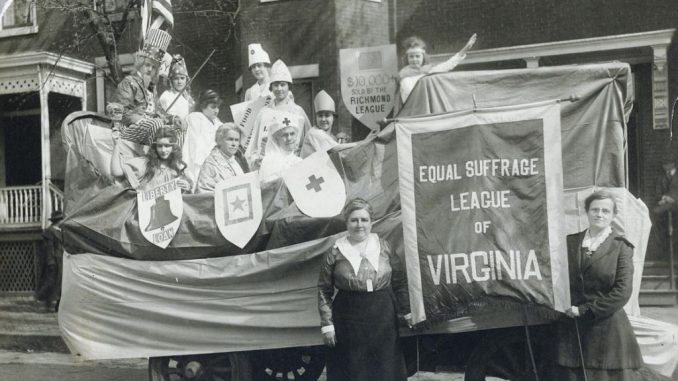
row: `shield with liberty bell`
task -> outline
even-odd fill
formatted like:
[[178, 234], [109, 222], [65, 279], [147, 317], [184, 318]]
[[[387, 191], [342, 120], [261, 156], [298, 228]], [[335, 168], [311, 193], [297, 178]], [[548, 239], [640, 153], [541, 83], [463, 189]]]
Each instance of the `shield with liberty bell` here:
[[171, 181], [137, 193], [139, 226], [142, 234], [148, 241], [157, 246], [162, 248], [166, 248], [172, 240], [179, 226], [183, 212], [183, 201], [181, 191], [175, 179]]

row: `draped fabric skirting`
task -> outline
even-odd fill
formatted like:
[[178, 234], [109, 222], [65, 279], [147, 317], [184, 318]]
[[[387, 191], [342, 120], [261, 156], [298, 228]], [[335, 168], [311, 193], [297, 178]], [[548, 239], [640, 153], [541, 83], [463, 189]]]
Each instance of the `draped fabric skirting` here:
[[403, 355], [399, 342], [395, 299], [391, 289], [388, 288], [373, 292], [365, 292], [339, 291], [335, 297], [332, 305], [333, 317], [337, 343], [335, 348], [329, 350], [327, 364], [328, 381], [403, 381], [407, 380], [406, 369]]

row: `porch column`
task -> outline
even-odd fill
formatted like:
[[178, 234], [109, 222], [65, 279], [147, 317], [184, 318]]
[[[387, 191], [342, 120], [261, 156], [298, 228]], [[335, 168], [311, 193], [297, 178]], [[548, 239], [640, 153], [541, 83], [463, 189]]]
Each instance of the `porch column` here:
[[653, 55], [652, 68], [653, 118], [653, 128], [657, 130], [669, 128], [669, 105], [668, 74], [667, 45], [652, 45]]
[[50, 216], [51, 210], [51, 201], [49, 193], [49, 182], [51, 178], [50, 151], [50, 133], [49, 118], [48, 95], [50, 91], [50, 82], [48, 79], [49, 71], [45, 71], [42, 65], [38, 65], [39, 90], [41, 118], [41, 162], [42, 172], [41, 195], [41, 223], [43, 229], [47, 227], [47, 220]]

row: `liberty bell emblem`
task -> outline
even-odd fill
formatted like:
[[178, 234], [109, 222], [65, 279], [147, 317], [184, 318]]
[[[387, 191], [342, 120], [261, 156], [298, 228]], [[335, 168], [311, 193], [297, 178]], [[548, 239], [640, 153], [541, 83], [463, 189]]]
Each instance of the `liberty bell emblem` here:
[[161, 228], [173, 222], [179, 218], [173, 214], [170, 207], [170, 202], [166, 200], [164, 194], [162, 197], [156, 198], [155, 203], [151, 207], [151, 214], [150, 221], [148, 225], [145, 229], [146, 232], [157, 229]]

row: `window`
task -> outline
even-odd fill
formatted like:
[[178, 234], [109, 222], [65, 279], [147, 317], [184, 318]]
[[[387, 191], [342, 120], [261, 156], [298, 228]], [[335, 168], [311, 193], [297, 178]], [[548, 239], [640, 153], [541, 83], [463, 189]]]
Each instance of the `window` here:
[[36, 19], [36, 6], [34, 0], [11, 0], [0, 22], [0, 37], [22, 35], [24, 34], [37, 33], [38, 29]]

